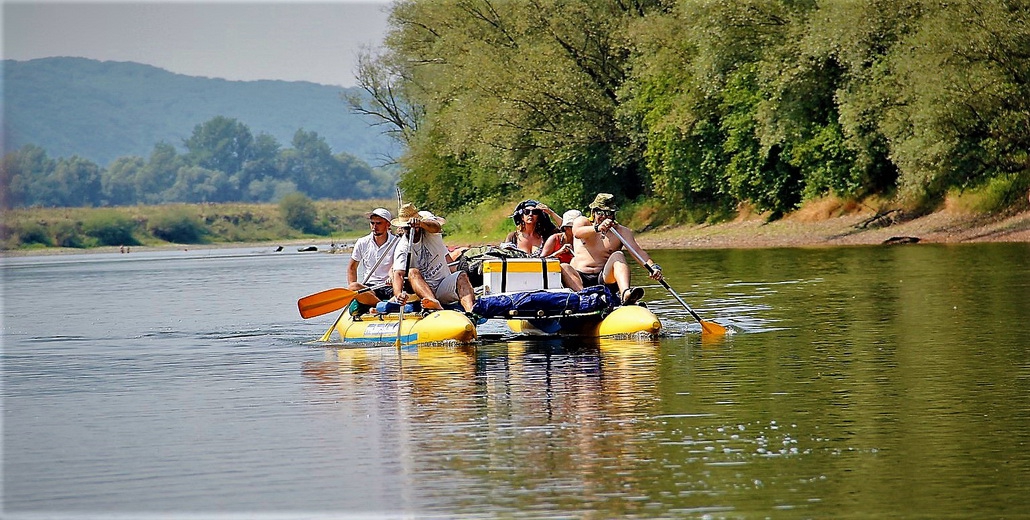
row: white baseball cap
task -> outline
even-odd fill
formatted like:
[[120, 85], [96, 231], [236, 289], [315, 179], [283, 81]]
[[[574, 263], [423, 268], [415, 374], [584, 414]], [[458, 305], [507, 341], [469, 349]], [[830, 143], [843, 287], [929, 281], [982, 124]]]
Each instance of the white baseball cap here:
[[393, 217], [390, 211], [384, 208], [376, 208], [366, 215], [369, 218], [374, 215], [382, 218], [388, 221], [391, 221]]

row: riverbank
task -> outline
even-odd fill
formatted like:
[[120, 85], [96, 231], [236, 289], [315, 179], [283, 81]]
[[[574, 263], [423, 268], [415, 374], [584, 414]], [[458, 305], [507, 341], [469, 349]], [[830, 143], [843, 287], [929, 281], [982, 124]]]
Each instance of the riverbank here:
[[[837, 209], [824, 206], [810, 206], [779, 220], [767, 223], [764, 216], [753, 214], [742, 215], [733, 221], [717, 224], [668, 226], [638, 233], [638, 243], [646, 249], [764, 248], [874, 245], [888, 243], [921, 243], [1030, 242], [1030, 209], [1004, 216], [985, 216], [948, 208], [919, 218], [907, 219], [900, 212], [890, 213], [878, 219], [873, 210], [837, 214]], [[280, 251], [295, 252], [304, 249], [326, 252], [347, 251], [354, 240], [340, 239], [333, 240], [308, 238], [278, 241], [205, 244], [168, 244], [152, 246], [132, 246], [128, 252], [211, 249], [216, 248], [257, 248], [274, 252], [281, 247]], [[1, 256], [21, 256], [96, 253], [119, 253], [119, 247], [101, 247], [89, 249], [53, 248], [1, 251]], [[448, 245], [482, 245], [478, 244], [459, 244], [449, 240]]]
[[889, 243], [961, 243], [984, 242], [1030, 242], [1030, 209], [1013, 214], [985, 216], [948, 208], [917, 218], [908, 219], [900, 212], [890, 213], [877, 218], [878, 214], [872, 210], [836, 215], [826, 209], [810, 207], [769, 223], [760, 215], [744, 215], [731, 222], [709, 225], [670, 227], [639, 235], [638, 241], [642, 247], [655, 249], [808, 247], [873, 245]]

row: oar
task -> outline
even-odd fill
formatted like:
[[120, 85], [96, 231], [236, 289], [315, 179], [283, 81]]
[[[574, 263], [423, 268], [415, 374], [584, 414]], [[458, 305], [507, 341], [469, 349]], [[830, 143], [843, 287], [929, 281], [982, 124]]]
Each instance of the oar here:
[[[662, 277], [659, 281], [692, 316], [701, 325], [703, 333], [722, 335], [728, 333], [725, 327], [714, 322], [704, 320], [693, 310], [690, 307], [666, 281]], [[641, 265], [642, 264], [651, 275], [654, 272], [651, 266], [647, 264], [638, 251], [625, 241], [614, 225], [610, 229]]]
[[357, 291], [341, 288], [333, 288], [300, 298], [298, 301], [298, 308], [303, 319], [306, 319], [318, 316], [341, 309], [349, 305], [356, 295], [365, 292], [371, 291], [381, 286], [369, 287]]
[[[407, 276], [408, 270], [410, 266], [410, 261], [414, 231], [414, 226], [408, 228], [407, 239], [407, 244], [408, 248], [406, 253], [404, 269], [402, 274], [401, 293], [404, 293], [404, 286]], [[399, 312], [397, 336], [395, 341], [395, 345], [398, 350], [401, 346], [401, 334], [404, 317], [404, 308], [406, 304], [406, 298], [405, 301], [399, 302], [400, 306]]]
[[[375, 263], [371, 269], [370, 268], [361, 284], [365, 285], [374, 273], [384, 258], [392, 252], [391, 244], [395, 246], [394, 242], [400, 239], [396, 239], [391, 235], [388, 243], [384, 252]], [[338, 317], [327, 331], [323, 335], [318, 341], [325, 342], [330, 340], [332, 332], [337, 326], [347, 312], [345, 309]], [[388, 284], [383, 284], [380, 286], [384, 286]]]

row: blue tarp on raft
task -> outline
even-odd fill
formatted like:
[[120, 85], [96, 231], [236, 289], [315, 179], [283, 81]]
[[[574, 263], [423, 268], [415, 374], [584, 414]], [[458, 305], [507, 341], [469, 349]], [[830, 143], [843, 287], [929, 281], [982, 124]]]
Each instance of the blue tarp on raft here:
[[602, 285], [589, 287], [579, 292], [563, 291], [547, 291], [543, 290], [484, 296], [477, 301], [472, 312], [485, 318], [508, 317], [558, 317], [573, 314], [590, 313], [610, 309], [613, 305], [613, 298], [608, 288]]

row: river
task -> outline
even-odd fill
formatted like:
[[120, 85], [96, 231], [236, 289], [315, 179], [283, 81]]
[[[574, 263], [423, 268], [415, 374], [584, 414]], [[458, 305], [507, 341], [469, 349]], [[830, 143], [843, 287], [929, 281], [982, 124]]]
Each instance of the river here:
[[301, 320], [295, 303], [300, 297], [343, 284], [347, 256], [253, 248], [3, 258], [3, 513], [5, 518], [217, 517], [311, 518], [416, 516], [537, 518], [542, 517], [1022, 517], [1030, 511], [1030, 243], [735, 250], [653, 250], [671, 285], [701, 316], [734, 329], [726, 338], [707, 338], [679, 302], [636, 270], [634, 280], [647, 286], [646, 303], [662, 318], [664, 333], [658, 340], [524, 339], [492, 336], [474, 345], [415, 348], [328, 346], [316, 342], [336, 315]]

